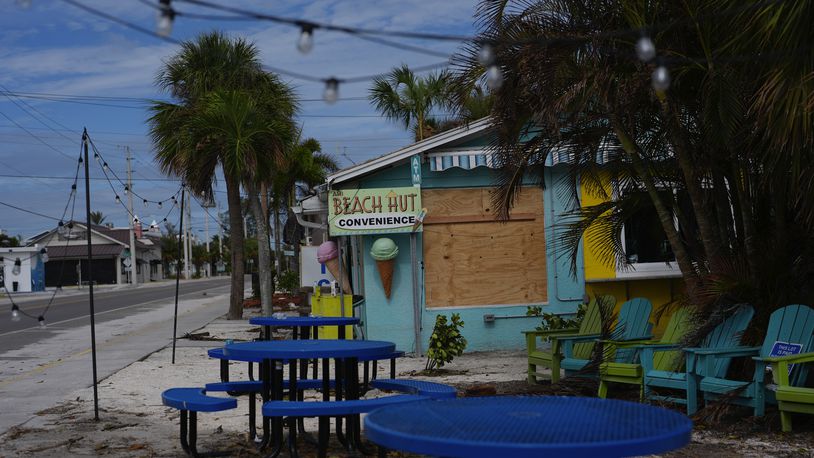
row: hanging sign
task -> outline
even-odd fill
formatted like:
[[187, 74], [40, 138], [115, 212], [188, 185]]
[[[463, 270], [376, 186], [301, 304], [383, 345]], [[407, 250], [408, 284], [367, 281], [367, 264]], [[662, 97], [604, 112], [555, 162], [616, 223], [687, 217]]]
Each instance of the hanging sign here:
[[411, 173], [413, 185], [415, 187], [420, 187], [421, 183], [422, 176], [421, 171], [421, 155], [415, 155], [411, 157]]
[[422, 208], [420, 188], [414, 187], [401, 187], [397, 188], [384, 188], [362, 189], [334, 190], [329, 193], [329, 232], [331, 236], [394, 233], [408, 233], [422, 230], [421, 226], [416, 224], [418, 216]]

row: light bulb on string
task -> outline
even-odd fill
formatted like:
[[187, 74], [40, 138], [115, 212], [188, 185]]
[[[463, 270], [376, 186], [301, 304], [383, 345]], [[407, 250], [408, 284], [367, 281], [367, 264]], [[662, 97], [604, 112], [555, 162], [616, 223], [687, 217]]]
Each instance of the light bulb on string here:
[[487, 68], [486, 76], [487, 78], [487, 85], [489, 89], [494, 91], [498, 89], [502, 86], [503, 80], [503, 74], [501, 69], [496, 65], [492, 65]]
[[646, 63], [651, 61], [655, 58], [656, 54], [656, 49], [654, 44], [650, 37], [646, 36], [642, 36], [636, 43], [635, 48], [636, 54], [639, 60]]
[[171, 198], [172, 202], [173, 205], [177, 205], [178, 204], [177, 200], [175, 196], [174, 196]]
[[491, 66], [494, 62], [495, 58], [493, 49], [491, 45], [485, 42], [481, 47], [478, 53], [478, 59], [479, 63], [485, 67]]
[[14, 262], [14, 264], [12, 270], [12, 274], [16, 276], [20, 274], [21, 270], [21, 260], [18, 256]]
[[117, 195], [115, 195], [115, 202], [117, 203], [121, 203], [121, 200], [119, 196]]
[[43, 263], [48, 262], [49, 258], [46, 248], [42, 248], [40, 251], [40, 256]]
[[74, 184], [72, 184], [71, 189], [72, 193], [77, 191], [77, 186], [74, 182]]
[[104, 161], [103, 166], [103, 171], [106, 172], [109, 170], [109, 167], [106, 161], [105, 163]]
[[163, 203], [160, 201], [157, 203], [158, 209], [162, 209], [163, 207]]
[[170, 0], [160, 0], [160, 5], [157, 17], [156, 33], [160, 36], [167, 37], [171, 35], [175, 15], [175, 11], [170, 7]]
[[46, 328], [46, 325], [44, 316], [40, 315], [38, 318], [38, 320], [40, 328]]
[[60, 220], [58, 223], [57, 232], [60, 235], [64, 235], [66, 231], [65, 228], [64, 222]]
[[651, 79], [652, 79], [652, 85], [655, 90], [659, 92], [663, 92], [669, 89], [671, 83], [671, 79], [669, 71], [663, 64], [660, 65], [653, 71]]
[[163, 218], [163, 222], [167, 223], [165, 222], [167, 222], [167, 218]]
[[94, 158], [97, 162], [101, 163], [101, 158], [98, 153], [95, 152], [94, 154]]
[[146, 208], [148, 207], [148, 200], [144, 199], [143, 201], [145, 209]]
[[84, 162], [82, 157], [80, 155], [78, 162], [80, 163], [78, 164], [83, 164], [83, 162]]
[[323, 99], [327, 104], [333, 104], [337, 101], [339, 94], [338, 92], [339, 82], [336, 78], [331, 78], [325, 81], [326, 86], [323, 95]]
[[124, 193], [126, 196], [129, 192], [129, 188], [130, 187], [126, 186], [124, 188]]
[[11, 320], [13, 322], [19, 322], [20, 320], [20, 316], [19, 307], [15, 304], [12, 305]]
[[313, 38], [314, 25], [307, 23], [300, 24], [301, 28], [301, 32], [297, 42], [297, 49], [303, 54], [308, 54], [313, 48], [314, 43]]

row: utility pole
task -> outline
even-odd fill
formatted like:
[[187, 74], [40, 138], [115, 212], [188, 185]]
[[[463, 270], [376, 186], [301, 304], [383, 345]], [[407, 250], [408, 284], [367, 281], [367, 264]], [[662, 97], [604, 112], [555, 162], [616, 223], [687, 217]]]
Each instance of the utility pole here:
[[130, 216], [129, 234], [130, 252], [130, 277], [132, 285], [137, 286], [138, 282], [136, 253], [135, 244], [135, 215], [133, 209], [133, 195], [132, 172], [132, 160], [129, 146], [125, 146], [127, 165], [128, 191], [128, 209]]
[[206, 246], [207, 260], [205, 272], [206, 276], [209, 277], [211, 276], [211, 263], [209, 259], [210, 249], [209, 220], [210, 215], [209, 210], [211, 208], [215, 208], [216, 204], [215, 205], [214, 199], [208, 199], [202, 203], [205, 213], [205, 228]]
[[190, 266], [191, 252], [191, 233], [190, 229], [191, 225], [190, 222], [191, 218], [190, 205], [190, 198], [188, 192], [186, 198], [186, 213], [187, 211], [186, 219], [187, 219], [185, 231], [184, 258], [185, 256], [185, 278], [190, 279], [191, 270]]
[[220, 208], [219, 201], [216, 205], [218, 218], [219, 242], [219, 253], [220, 265], [224, 265], [223, 256], [223, 225], [221, 221], [220, 214]]

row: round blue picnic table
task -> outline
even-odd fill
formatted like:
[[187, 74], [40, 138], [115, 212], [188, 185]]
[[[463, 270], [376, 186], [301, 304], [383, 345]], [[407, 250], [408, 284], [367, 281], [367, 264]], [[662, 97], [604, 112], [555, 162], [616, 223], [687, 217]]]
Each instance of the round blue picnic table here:
[[322, 359], [329, 358], [353, 358], [372, 357], [389, 354], [395, 352], [395, 343], [383, 341], [353, 340], [281, 340], [279, 341], [259, 341], [230, 343], [224, 346], [224, 356], [231, 360], [254, 361], [266, 359], [273, 360]]
[[359, 318], [351, 317], [332, 317], [316, 316], [298, 317], [276, 318], [268, 316], [256, 317], [250, 318], [249, 323], [255, 325], [281, 327], [329, 326], [334, 325], [354, 325], [359, 323]]
[[497, 456], [534, 457], [546, 455], [576, 457], [603, 457], [649, 455], [679, 448], [687, 444], [691, 439], [692, 422], [688, 417], [670, 410], [631, 402], [607, 399], [558, 396], [527, 397], [519, 396], [463, 398], [424, 401], [384, 407], [369, 414], [364, 421], [366, 438], [382, 446], [396, 450], [447, 457], [493, 457]]

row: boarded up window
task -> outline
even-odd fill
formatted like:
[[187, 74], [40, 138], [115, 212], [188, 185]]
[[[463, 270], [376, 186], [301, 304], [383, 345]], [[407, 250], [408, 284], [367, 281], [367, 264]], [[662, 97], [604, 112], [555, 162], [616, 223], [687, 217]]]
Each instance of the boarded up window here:
[[427, 307], [474, 306], [539, 303], [547, 301], [546, 266], [543, 201], [542, 191], [538, 188], [524, 188], [512, 213], [512, 219], [507, 223], [496, 222], [491, 202], [492, 188], [476, 188], [441, 190], [422, 190], [422, 201], [428, 212], [423, 231], [424, 269]]

